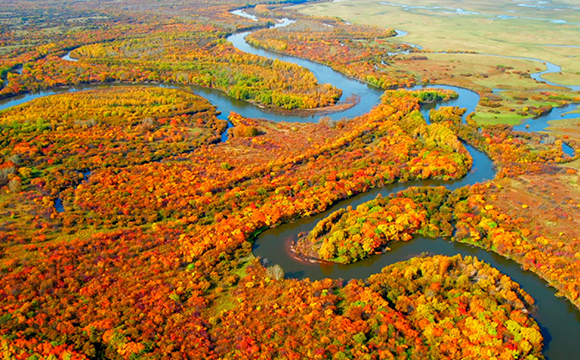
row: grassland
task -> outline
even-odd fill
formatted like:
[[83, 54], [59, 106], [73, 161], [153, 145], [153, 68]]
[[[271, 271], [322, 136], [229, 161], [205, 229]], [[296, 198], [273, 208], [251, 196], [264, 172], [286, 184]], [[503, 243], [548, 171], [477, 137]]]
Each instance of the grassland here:
[[[462, 1], [460, 5], [464, 11], [479, 12], [479, 15], [452, 13], [451, 9], [458, 9], [457, 1], [448, 0], [440, 1], [421, 1], [421, 5], [427, 7], [436, 6], [450, 8], [433, 10], [386, 5], [385, 1], [371, 0], [350, 0], [337, 2], [312, 4], [295, 7], [300, 12], [313, 15], [338, 16], [347, 21], [394, 28], [407, 31], [408, 35], [398, 40], [417, 44], [432, 51], [461, 50], [500, 55], [531, 57], [538, 58], [561, 65], [567, 81], [580, 83], [580, 64], [577, 59], [579, 53], [578, 48], [546, 46], [547, 45], [565, 45], [580, 46], [580, 11], [574, 11], [571, 7], [580, 6], [580, 1], [571, 1], [560, 7], [570, 11], [557, 11], [518, 6], [517, 3], [505, 1]], [[411, 6], [417, 2], [409, 0], [398, 0], [392, 3]], [[501, 19], [496, 16], [519, 16], [514, 19]], [[563, 24], [557, 24], [546, 19], [567, 21]]]
[[[532, 92], [548, 88], [552, 91], [563, 89], [536, 82], [527, 75], [547, 69], [541, 62], [527, 60], [502, 58], [482, 55], [486, 54], [535, 58], [562, 66], [562, 72], [544, 75], [547, 80], [566, 85], [580, 85], [580, 10], [580, 1], [572, 0], [537, 5], [506, 1], [479, 1], [469, 0], [460, 2], [449, 0], [440, 1], [424, 0], [418, 5], [412, 0], [398, 0], [391, 2], [375, 0], [345, 0], [334, 2], [325, 2], [295, 6], [290, 9], [309, 15], [339, 17], [346, 21], [404, 30], [409, 34], [392, 40], [420, 45], [427, 53], [428, 61], [412, 61], [411, 55], [399, 55], [402, 61], [394, 65], [415, 72], [418, 76], [431, 78], [432, 82], [466, 86], [483, 94], [495, 88], [517, 91]], [[518, 109], [518, 103], [500, 93], [505, 107], [499, 117], [494, 112], [479, 106], [477, 120], [481, 122], [498, 119], [513, 124], [523, 119], [510, 109]], [[476, 52], [481, 55], [464, 54], [435, 54], [443, 51]]]

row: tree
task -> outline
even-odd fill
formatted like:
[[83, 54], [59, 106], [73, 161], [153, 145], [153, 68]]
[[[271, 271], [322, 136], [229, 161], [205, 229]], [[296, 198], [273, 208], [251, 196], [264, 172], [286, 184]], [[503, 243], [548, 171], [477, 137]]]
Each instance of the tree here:
[[280, 265], [276, 264], [267, 268], [266, 271], [267, 276], [274, 279], [279, 280], [284, 278], [284, 271]]

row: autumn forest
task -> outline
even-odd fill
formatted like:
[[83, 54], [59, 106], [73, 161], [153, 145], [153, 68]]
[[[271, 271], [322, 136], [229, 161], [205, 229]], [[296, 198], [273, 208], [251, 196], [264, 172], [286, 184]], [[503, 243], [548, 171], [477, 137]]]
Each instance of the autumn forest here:
[[351, 22], [337, 16], [307, 14], [301, 7], [334, 4], [328, 1], [148, 0], [95, 1], [45, 0], [5, 0], [0, 11], [0, 353], [3, 359], [417, 359], [572, 359], [580, 350], [580, 195], [578, 173], [580, 169], [580, 86], [547, 81], [537, 64], [504, 56], [489, 65], [466, 63], [465, 57], [482, 55], [469, 49], [440, 52], [399, 40], [414, 28], [402, 29]]

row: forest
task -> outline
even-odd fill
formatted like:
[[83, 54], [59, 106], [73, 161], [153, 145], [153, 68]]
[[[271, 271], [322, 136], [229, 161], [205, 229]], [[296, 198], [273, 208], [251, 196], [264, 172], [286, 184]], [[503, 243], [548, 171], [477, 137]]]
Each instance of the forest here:
[[[86, 3], [66, 0], [7, 1], [0, 15], [0, 354], [7, 359], [558, 359], [567, 349], [557, 349], [540, 301], [510, 275], [473, 255], [417, 253], [358, 279], [339, 272], [378, 258], [421, 236], [464, 244], [500, 256], [537, 275], [542, 288], [552, 287], [577, 314], [580, 308], [580, 235], [577, 181], [580, 138], [577, 121], [569, 117], [546, 125], [547, 133], [482, 122], [462, 105], [466, 89], [444, 85], [464, 85], [478, 98], [475, 105], [526, 118], [549, 116], [580, 101], [580, 92], [562, 88], [517, 90], [512, 101], [519, 107], [509, 110], [493, 97], [492, 89], [452, 82], [438, 70], [426, 76], [410, 65], [427, 53], [395, 40], [396, 29], [350, 23], [338, 17], [312, 16], [292, 11], [291, 5], [305, 1], [134, 1]], [[249, 31], [245, 41], [257, 50], [322, 63], [350, 81], [362, 82], [378, 96], [372, 107], [353, 116], [341, 116], [367, 103], [366, 95], [345, 99], [344, 91], [310, 67], [242, 51], [228, 38]], [[312, 227], [289, 240], [279, 235], [276, 246], [304, 272], [289, 272], [272, 257], [255, 256], [262, 234], [311, 221]], [[405, 188], [336, 209], [339, 205], [393, 185]], [[309, 277], [309, 269], [336, 265], [338, 270], [323, 278]], [[461, 182], [479, 171], [491, 174], [484, 182]], [[484, 169], [479, 156], [485, 157], [494, 168]]]

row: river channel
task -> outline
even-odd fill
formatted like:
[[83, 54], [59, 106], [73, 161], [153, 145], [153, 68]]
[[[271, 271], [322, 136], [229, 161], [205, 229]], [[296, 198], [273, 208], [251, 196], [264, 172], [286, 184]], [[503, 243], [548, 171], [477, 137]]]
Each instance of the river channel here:
[[[378, 272], [387, 265], [406, 260], [426, 252], [432, 254], [474, 256], [490, 264], [520, 284], [536, 301], [537, 309], [531, 314], [539, 324], [545, 339], [544, 355], [551, 360], [561, 359], [566, 360], [580, 354], [580, 314], [574, 306], [565, 299], [555, 297], [556, 290], [548, 286], [546, 282], [531, 272], [522, 270], [518, 264], [497, 254], [467, 245], [442, 239], [429, 239], [418, 237], [409, 242], [392, 244], [391, 251], [350, 265], [324, 264], [311, 263], [295, 260], [288, 248], [299, 232], [311, 230], [317, 223], [331, 212], [350, 205], [355, 206], [375, 198], [380, 192], [383, 196], [414, 186], [444, 186], [450, 190], [492, 179], [495, 175], [492, 162], [486, 155], [467, 145], [465, 146], [474, 159], [473, 169], [464, 178], [453, 181], [431, 180], [397, 183], [373, 190], [338, 203], [326, 212], [267, 230], [255, 240], [254, 255], [269, 259], [270, 264], [278, 264], [282, 266], [288, 278], [308, 278], [313, 279], [332, 278], [349, 279], [356, 278], [363, 279]], [[383, 91], [343, 75], [326, 66], [306, 60], [274, 53], [250, 46], [244, 39], [249, 32], [232, 34], [228, 38], [238, 50], [274, 59], [295, 63], [311, 70], [321, 83], [329, 83], [343, 90], [343, 99], [352, 95], [360, 96], [360, 100], [355, 106], [342, 112], [326, 115], [335, 120], [362, 115], [379, 103]], [[219, 116], [223, 120], [232, 111], [251, 118], [261, 118], [274, 121], [307, 122], [319, 121], [319, 114], [310, 117], [274, 114], [258, 106], [243, 101], [232, 99], [219, 90], [191, 86], [192, 91], [208, 100], [223, 113]], [[439, 103], [433, 106], [456, 106], [467, 108], [466, 114], [474, 111], [480, 96], [473, 91], [453, 86], [435, 85], [431, 87], [451, 89], [458, 93], [460, 98], [444, 103]], [[0, 111], [41, 97], [68, 91], [76, 91], [103, 87], [98, 85], [50, 90], [32, 94], [28, 94], [0, 101]], [[576, 107], [570, 104], [536, 119], [526, 121], [518, 131], [540, 131], [545, 129], [548, 121], [562, 119], [561, 115]], [[293, 21], [284, 20], [275, 26], [286, 26]], [[427, 121], [429, 108], [425, 108], [421, 110]], [[535, 124], [529, 129], [525, 129], [525, 124]], [[222, 140], [227, 141], [227, 134]], [[417, 86], [412, 89], [422, 88]]]
[[[531, 314], [540, 326], [545, 340], [544, 354], [548, 360], [569, 359], [576, 354], [580, 354], [580, 314], [574, 306], [566, 300], [555, 296], [557, 291], [534, 273], [524, 270], [515, 262], [488, 251], [468, 245], [441, 239], [429, 239], [417, 236], [410, 242], [391, 244], [391, 251], [348, 265], [311, 263], [296, 259], [290, 250], [290, 246], [297, 238], [299, 232], [308, 232], [321, 220], [336, 210], [350, 206], [354, 207], [375, 198], [379, 193], [384, 196], [414, 186], [444, 186], [450, 190], [492, 179], [495, 175], [492, 161], [484, 154], [469, 146], [465, 146], [474, 159], [472, 170], [464, 178], [453, 181], [431, 180], [395, 183], [382, 188], [378, 188], [338, 203], [323, 213], [267, 230], [256, 239], [253, 252], [257, 256], [267, 259], [270, 264], [278, 264], [284, 269], [286, 278], [310, 279], [337, 278], [347, 280], [355, 278], [364, 279], [375, 273], [379, 273], [383, 267], [397, 262], [404, 261], [426, 252], [432, 254], [474, 256], [490, 264], [520, 284], [536, 301], [537, 309]], [[250, 32], [233, 34], [228, 38], [239, 50], [273, 59], [291, 62], [310, 69], [320, 82], [329, 83], [343, 90], [343, 96], [360, 95], [361, 101], [354, 107], [333, 117], [350, 117], [362, 114], [379, 102], [383, 91], [349, 78], [323, 65], [306, 60], [279, 54], [252, 47], [244, 39]], [[568, 105], [535, 119], [524, 122], [517, 130], [524, 131], [542, 131], [548, 126], [548, 121], [576, 116], [578, 115], [562, 115], [574, 109], [576, 105]], [[435, 87], [453, 90], [459, 94], [459, 98], [445, 103], [439, 103], [434, 106], [459, 106], [467, 109], [466, 114], [473, 112], [479, 100], [479, 94], [459, 87], [438, 85]], [[428, 109], [422, 109], [423, 116], [428, 120]], [[290, 23], [286, 21], [277, 26], [284, 26]], [[537, 74], [539, 79], [545, 72]]]

